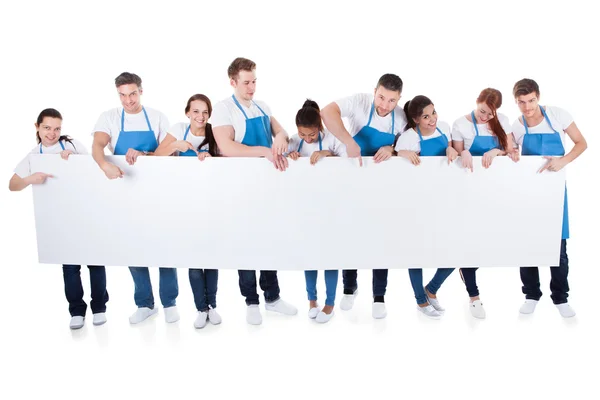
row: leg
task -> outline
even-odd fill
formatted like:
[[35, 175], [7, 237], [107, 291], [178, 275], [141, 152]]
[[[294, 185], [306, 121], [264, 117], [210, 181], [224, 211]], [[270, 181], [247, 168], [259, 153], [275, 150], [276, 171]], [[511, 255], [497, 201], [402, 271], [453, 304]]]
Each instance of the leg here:
[[461, 277], [466, 287], [468, 293], [471, 298], [479, 296], [479, 293], [476, 281], [476, 270], [479, 268], [462, 268], [458, 271], [460, 271]]
[[[387, 286], [388, 270], [386, 269], [373, 269], [373, 279], [372, 283], [373, 291], [373, 297], [381, 297], [385, 296]], [[380, 300], [383, 301], [383, 299]]]
[[423, 273], [422, 269], [410, 269], [408, 270], [411, 283], [416, 300], [418, 305], [427, 303], [427, 299], [425, 291], [423, 287]]
[[146, 308], [154, 309], [154, 300], [148, 267], [129, 267], [134, 283], [134, 299], [138, 308], [146, 307]]
[[238, 270], [239, 280], [239, 285], [242, 296], [244, 296], [246, 300], [247, 305], [259, 305], [259, 297], [257, 293], [256, 271], [252, 270]]
[[205, 272], [201, 269], [189, 268], [189, 279], [191, 288], [193, 293], [195, 305], [198, 311], [208, 311], [208, 305], [206, 304], [205, 283]]
[[106, 271], [104, 266], [88, 266], [90, 275], [91, 295], [91, 309], [94, 314], [106, 312], [106, 304], [109, 300], [109, 296], [106, 287]]
[[325, 270], [324, 275], [325, 275], [326, 291], [326, 298], [325, 305], [333, 307], [335, 303], [336, 292], [337, 288], [339, 274], [339, 270]]
[[309, 301], [317, 301], [317, 289], [316, 287], [318, 272], [317, 270], [305, 271], [306, 289]]
[[80, 265], [63, 265], [63, 274], [65, 295], [69, 304], [69, 312], [72, 317], [77, 316], [85, 317], [87, 306], [83, 299], [83, 289], [80, 274]]
[[343, 270], [342, 273], [343, 280], [344, 294], [350, 295], [354, 293], [357, 289], [357, 270]]
[[551, 267], [551, 280], [550, 287], [552, 292], [551, 297], [554, 304], [558, 304], [567, 303], [568, 291], [569, 291], [568, 278], [568, 273], [569, 269], [568, 264], [568, 258], [566, 248], [566, 239], [562, 239], [561, 243], [560, 262], [559, 267]]
[[454, 268], [438, 268], [434, 276], [431, 280], [426, 287], [427, 291], [432, 294], [435, 295], [443, 283], [449, 276], [453, 272]]
[[218, 286], [218, 270], [214, 269], [204, 269], [205, 280], [205, 284], [206, 304], [214, 309], [217, 307], [216, 302], [216, 297]]
[[277, 301], [280, 297], [280, 289], [278, 284], [277, 271], [266, 271], [260, 270], [260, 278], [259, 282], [260, 286], [264, 293], [266, 303], [271, 303]]
[[176, 299], [178, 295], [178, 289], [177, 268], [159, 268], [160, 277], [159, 284], [159, 293], [161, 300], [161, 302], [164, 308], [172, 307], [176, 305]]
[[522, 288], [522, 292], [526, 295], [526, 299], [539, 301], [542, 295], [540, 288], [539, 271], [537, 267], [520, 267], [520, 274], [523, 285]]

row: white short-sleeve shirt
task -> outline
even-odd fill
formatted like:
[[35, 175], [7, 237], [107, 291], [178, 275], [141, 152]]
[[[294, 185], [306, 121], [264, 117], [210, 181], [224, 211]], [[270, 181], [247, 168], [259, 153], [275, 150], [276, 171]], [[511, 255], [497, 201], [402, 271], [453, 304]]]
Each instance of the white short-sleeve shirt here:
[[[476, 135], [475, 127], [473, 122], [469, 121], [466, 116], [462, 116], [455, 121], [452, 127], [452, 140], [457, 141], [464, 141], [464, 150], [469, 150]], [[508, 117], [503, 114], [497, 112], [497, 117], [499, 120], [502, 127], [508, 136], [512, 130]], [[493, 134], [487, 124], [476, 124], [480, 136], [493, 136]]]
[[[169, 128], [168, 133], [173, 136], [177, 140], [184, 140], [185, 133], [187, 129], [190, 124], [187, 122], [181, 122], [175, 124]], [[185, 140], [191, 144], [197, 150], [200, 145], [204, 140], [206, 136], [196, 136], [192, 134], [191, 130], [190, 130]], [[203, 150], [208, 151], [209, 147], [208, 142], [200, 149]]]
[[[121, 119], [123, 108], [119, 107], [107, 111], [101, 114], [93, 130], [92, 135], [96, 132], [106, 132], [111, 138], [109, 145], [110, 151], [114, 153], [114, 150], [118, 141], [121, 128]], [[144, 107], [149, 121], [158, 143], [164, 139], [170, 126], [167, 117], [162, 112], [148, 107]], [[138, 113], [132, 114], [124, 113], [124, 131], [145, 131], [149, 130], [148, 125], [143, 110]]]
[[[347, 118], [349, 125], [349, 134], [354, 137], [363, 127], [367, 125], [374, 99], [374, 95], [359, 93], [336, 101], [341, 113], [341, 118]], [[374, 109], [371, 121], [369, 126], [381, 132], [386, 132], [395, 135], [401, 133], [406, 126], [407, 121], [404, 111], [397, 105], [393, 111], [384, 117], [380, 117]], [[394, 117], [394, 133], [391, 132], [392, 126], [392, 114]]]
[[[212, 127], [215, 128], [222, 126], [233, 126], [235, 134], [234, 139], [237, 143], [242, 143], [246, 130], [246, 118], [242, 112], [238, 107], [231, 96], [214, 105], [211, 117], [210, 119]], [[269, 117], [272, 116], [270, 108], [262, 101], [256, 100], [251, 103], [250, 108], [240, 103], [240, 104], [246, 115], [250, 119], [257, 117], [261, 117], [265, 114]]]
[[[421, 140], [416, 130], [411, 128], [401, 134], [398, 139], [395, 148], [396, 151], [404, 150], [413, 151], [419, 153], [421, 150], [420, 144]], [[447, 123], [442, 121], [437, 121], [437, 127], [446, 137], [450, 144], [451, 136], [450, 127]], [[440, 132], [436, 129], [431, 135], [427, 136], [423, 136], [423, 140], [428, 140], [436, 138], [441, 136]]]
[[[335, 136], [326, 130], [319, 133], [321, 136], [321, 144], [322, 150], [329, 150], [334, 156], [347, 157], [346, 146], [341, 143]], [[319, 151], [319, 142], [318, 140], [312, 143], [308, 143], [304, 142], [300, 151], [300, 155], [303, 157], [310, 157], [315, 151]], [[302, 139], [296, 134], [290, 138], [288, 149], [288, 152], [298, 151], [299, 146]]]
[[[544, 108], [553, 128], [560, 134], [563, 145], [566, 150], [565, 135], [565, 130], [574, 122], [573, 118], [569, 112], [561, 108], [552, 106], [545, 106]], [[520, 146], [522, 146], [525, 133], [525, 128], [520, 119], [521, 118], [517, 118], [512, 125], [512, 132], [516, 143]], [[548, 124], [545, 118], [539, 124], [533, 127], [527, 127], [530, 133], [550, 134], [554, 133]]]
[[[40, 150], [40, 144], [34, 147], [19, 163], [14, 170], [14, 173], [18, 175], [21, 179], [31, 175], [29, 160], [29, 154], [59, 154], [63, 149], [59, 142], [55, 144], [48, 147], [41, 145], [41, 153]], [[72, 139], [72, 143], [64, 140], [62, 142], [66, 150], [71, 150], [75, 154], [89, 154], [84, 145], [76, 139]]]

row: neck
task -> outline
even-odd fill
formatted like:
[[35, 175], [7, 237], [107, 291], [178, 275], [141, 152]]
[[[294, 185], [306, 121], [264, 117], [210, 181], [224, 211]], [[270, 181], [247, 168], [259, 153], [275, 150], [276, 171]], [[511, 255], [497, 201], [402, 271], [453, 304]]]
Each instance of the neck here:
[[205, 127], [199, 128], [195, 127], [192, 123], [190, 126], [190, 132], [195, 136], [205, 136]]
[[428, 136], [434, 133], [436, 128], [435, 127], [431, 128], [430, 127], [424, 128], [420, 127], [421, 134], [424, 136]]
[[250, 100], [245, 100], [241, 98], [241, 97], [236, 94], [234, 94], [235, 98], [237, 99], [239, 103], [249, 108], [251, 105], [252, 101]]
[[528, 117], [524, 115], [524, 117], [526, 120], [527, 121], [536, 121], [536, 122], [541, 120], [544, 118], [541, 110], [539, 106], [538, 106], [535, 111], [533, 115], [534, 116]]
[[124, 107], [125, 113], [130, 114], [136, 114], [141, 112], [143, 107], [141, 106], [143, 105], [139, 105], [139, 107], [135, 109], [136, 110], [130, 112], [125, 108]]

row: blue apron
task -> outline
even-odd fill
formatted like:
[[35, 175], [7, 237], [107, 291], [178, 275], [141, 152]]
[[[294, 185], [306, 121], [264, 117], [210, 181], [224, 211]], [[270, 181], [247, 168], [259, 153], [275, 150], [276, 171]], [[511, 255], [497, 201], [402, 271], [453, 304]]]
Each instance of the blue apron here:
[[[321, 132], [319, 132], [318, 140], [319, 146], [319, 151], [322, 151], [322, 143]], [[305, 142], [304, 139], [302, 139], [299, 145], [297, 152], [300, 153], [304, 143]]]
[[495, 136], [480, 136], [479, 133], [474, 112], [471, 112], [472, 121], [475, 128], [476, 135], [471, 146], [469, 150], [472, 156], [483, 156], [487, 152], [491, 150], [496, 148], [500, 148], [499, 145], [498, 138]]
[[[191, 149], [184, 152], [179, 152], [179, 156], [197, 156], [196, 152], [195, 152]], [[190, 130], [190, 125], [188, 125], [185, 133], [183, 138], [184, 142], [186, 140]], [[206, 152], [206, 150], [199, 150], [199, 152]]]
[[[529, 133], [528, 127], [524, 116], [522, 116], [523, 124], [525, 128], [525, 134], [523, 140], [522, 151], [522, 155], [549, 156], [564, 156], [565, 150], [559, 132], [554, 129], [544, 109], [540, 105], [540, 109], [548, 125], [552, 131], [552, 133]], [[564, 205], [563, 212], [562, 239], [569, 239], [568, 205], [567, 196], [567, 190], [565, 185]]]
[[432, 139], [424, 140], [421, 134], [420, 128], [417, 125], [417, 133], [420, 139], [420, 156], [445, 156], [448, 145], [448, 140], [445, 134], [440, 130], [436, 126], [436, 130], [440, 133], [440, 136]]
[[[64, 149], [65, 151], [65, 147], [64, 144], [60, 141], [57, 143], [59, 143], [63, 151]], [[42, 145], [40, 142], [40, 146], [39, 150], [40, 154], [43, 154]]]
[[144, 108], [142, 108], [148, 127], [148, 131], [124, 131], [124, 110], [122, 111], [121, 120], [121, 128], [119, 135], [114, 151], [114, 155], [125, 155], [130, 148], [140, 151], [152, 152], [158, 147], [158, 143], [154, 131], [153, 131], [147, 114]]
[[266, 114], [253, 100], [253, 102], [263, 115], [255, 118], [249, 118], [236, 98], [232, 94], [232, 98], [237, 106], [243, 114], [246, 120], [246, 128], [244, 137], [241, 143], [248, 146], [261, 146], [271, 148], [273, 141], [269, 117]]
[[382, 132], [370, 126], [374, 110], [374, 104], [373, 102], [367, 124], [354, 136], [354, 139], [361, 149], [361, 156], [374, 156], [381, 147], [393, 145], [395, 139], [394, 128], [395, 120], [394, 109], [392, 112], [392, 123], [391, 134], [386, 132]]

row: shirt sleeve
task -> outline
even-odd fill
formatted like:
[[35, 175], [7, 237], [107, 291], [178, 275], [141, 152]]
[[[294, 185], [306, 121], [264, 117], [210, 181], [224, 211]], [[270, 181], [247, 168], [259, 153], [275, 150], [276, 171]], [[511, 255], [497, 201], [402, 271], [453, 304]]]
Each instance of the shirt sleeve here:
[[464, 141], [464, 138], [461, 131], [459, 120], [458, 120], [453, 123], [453, 125], [451, 131], [451, 139], [454, 141]]
[[72, 140], [73, 144], [72, 145], [75, 150], [75, 154], [87, 155], [89, 153], [86, 147], [79, 141], [75, 139]]
[[103, 132], [107, 134], [112, 137], [116, 132], [112, 131], [110, 122], [109, 117], [109, 112], [104, 112], [106, 113], [101, 114], [97, 121], [93, 131], [92, 132], [92, 136], [94, 136], [95, 132]]
[[226, 104], [223, 102], [219, 102], [213, 107], [213, 111], [210, 119], [212, 127], [214, 128], [222, 126], [233, 126], [233, 122], [232, 117], [227, 108]]
[[26, 157], [21, 160], [14, 170], [14, 173], [18, 175], [22, 179], [27, 177], [27, 176], [31, 175], [30, 166], [28, 156], [29, 158], [29, 153]]
[[[574, 122], [574, 120], [571, 114], [567, 111], [561, 108], [557, 107], [552, 107], [551, 109], [555, 116], [561, 126], [560, 129], [565, 130]], [[558, 129], [558, 127], [554, 129]]]
[[355, 94], [355, 95], [343, 98], [336, 101], [336, 103], [340, 109], [342, 119], [343, 118], [352, 116], [359, 103], [361, 94]]

